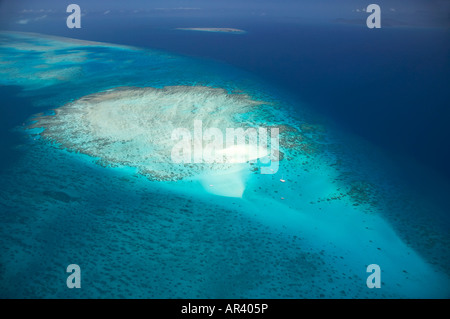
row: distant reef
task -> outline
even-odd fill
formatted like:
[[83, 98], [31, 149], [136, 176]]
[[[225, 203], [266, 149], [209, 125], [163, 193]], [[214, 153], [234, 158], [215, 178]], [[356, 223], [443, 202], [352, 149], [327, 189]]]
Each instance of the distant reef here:
[[240, 29], [232, 28], [176, 28], [176, 30], [194, 31], [211, 32], [229, 33], [238, 34], [242, 34], [247, 32], [245, 31]]

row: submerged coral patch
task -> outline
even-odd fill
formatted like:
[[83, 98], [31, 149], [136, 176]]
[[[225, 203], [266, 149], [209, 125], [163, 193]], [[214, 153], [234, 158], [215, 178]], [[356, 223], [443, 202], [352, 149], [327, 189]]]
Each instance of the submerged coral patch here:
[[[171, 86], [162, 88], [121, 87], [82, 97], [55, 110], [55, 115], [40, 115], [29, 128], [44, 128], [40, 135], [57, 143], [62, 147], [98, 158], [106, 165], [122, 165], [138, 168], [140, 172], [156, 180], [176, 180], [188, 176], [192, 176], [207, 170], [225, 170], [231, 167], [232, 161], [212, 165], [207, 163], [198, 163], [187, 165], [183, 163], [174, 163], [171, 157], [171, 152], [175, 144], [171, 133], [178, 128], [192, 128], [194, 121], [201, 120], [204, 127], [214, 127], [225, 132], [227, 128], [239, 127], [243, 125], [235, 120], [238, 115], [254, 112], [255, 108], [264, 102], [253, 100], [245, 94], [230, 94], [223, 89], [200, 86]], [[256, 123], [246, 123], [252, 126]]]

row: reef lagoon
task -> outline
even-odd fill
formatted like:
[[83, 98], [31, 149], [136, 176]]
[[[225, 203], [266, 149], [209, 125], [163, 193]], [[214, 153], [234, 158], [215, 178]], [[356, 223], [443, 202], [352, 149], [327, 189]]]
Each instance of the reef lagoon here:
[[[267, 82], [233, 66], [157, 50], [20, 32], [0, 32], [0, 82], [4, 109], [20, 111], [22, 115], [11, 113], [11, 118], [18, 119], [27, 114], [23, 122], [4, 130], [0, 184], [0, 297], [5, 298], [446, 298], [450, 297], [449, 239], [447, 226], [440, 222], [445, 211], [427, 198], [418, 197], [394, 172], [388, 158], [365, 141], [315, 121], [308, 109]], [[277, 169], [271, 174], [261, 174], [260, 161], [240, 163], [227, 162], [196, 165], [175, 164], [169, 160], [173, 142], [169, 135], [177, 126], [193, 130], [194, 120], [203, 120], [203, 127], [263, 127], [279, 129], [280, 139]], [[82, 274], [82, 289], [67, 289], [65, 267], [78, 263]], [[382, 289], [368, 289], [366, 267], [371, 264], [381, 265]]]

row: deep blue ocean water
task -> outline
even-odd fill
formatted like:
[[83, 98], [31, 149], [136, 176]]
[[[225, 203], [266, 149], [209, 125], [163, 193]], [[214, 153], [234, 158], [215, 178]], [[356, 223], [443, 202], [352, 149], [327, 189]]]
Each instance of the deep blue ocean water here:
[[[341, 133], [343, 137], [354, 136], [358, 143], [366, 143], [377, 150], [382, 169], [395, 174], [401, 188], [408, 184], [412, 193], [434, 204], [421, 209], [440, 222], [436, 227], [448, 237], [450, 218], [446, 213], [450, 175], [449, 108], [449, 50], [448, 31], [433, 29], [394, 29], [370, 30], [357, 26], [295, 24], [276, 21], [263, 24], [252, 21], [225, 21], [233, 27], [246, 29], [248, 34], [238, 35], [176, 31], [174, 27], [206, 27], [219, 21], [207, 21], [177, 20], [151, 21], [140, 19], [117, 26], [111, 21], [106, 25], [98, 21], [77, 31], [41, 26], [32, 31], [98, 41], [152, 48], [211, 61], [212, 69], [231, 81], [236, 73], [234, 67], [247, 71], [248, 78], [257, 79], [260, 89], [308, 110], [311, 117]], [[87, 281], [95, 282], [95, 272], [108, 288], [89, 291], [90, 296], [174, 297], [178, 296], [221, 297], [225, 296], [316, 297], [319, 292], [325, 296], [353, 296], [368, 297], [366, 291], [349, 291], [345, 293], [295, 286], [281, 293], [277, 289], [290, 282], [288, 277], [296, 275], [295, 266], [304, 263], [305, 277], [320, 265], [327, 271], [316, 251], [306, 252], [286, 244], [298, 238], [268, 230], [265, 224], [254, 224], [247, 216], [220, 209], [233, 203], [227, 202], [212, 215], [203, 215], [202, 226], [208, 229], [201, 235], [198, 244], [192, 237], [170, 241], [160, 250], [185, 251], [184, 242], [207, 256], [210, 241], [222, 237], [213, 247], [239, 247], [239, 236], [251, 230], [248, 240], [251, 244], [240, 250], [226, 251], [228, 256], [236, 254], [240, 262], [234, 267], [242, 272], [229, 279], [246, 281], [228, 296], [229, 288], [227, 281], [209, 278], [209, 288], [198, 284], [192, 288], [187, 276], [202, 278], [201, 273], [221, 270], [228, 275], [233, 274], [222, 268], [225, 261], [219, 253], [210, 258], [200, 258], [198, 268], [161, 267], [172, 258], [156, 254], [153, 262], [139, 255], [139, 249], [133, 251], [135, 239], [148, 236], [142, 225], [159, 222], [162, 236], [172, 234], [166, 227], [188, 229], [199, 225], [183, 219], [183, 208], [193, 212], [203, 201], [194, 198], [176, 197], [170, 210], [158, 196], [158, 190], [141, 181], [129, 183], [129, 174], [112, 170], [107, 173], [99, 167], [79, 162], [71, 155], [62, 155], [41, 145], [32, 145], [15, 128], [28, 120], [31, 115], [54, 108], [52, 101], [63, 102], [47, 91], [47, 102], [36, 106], [20, 86], [2, 86], [1, 90], [2, 102], [1, 115], [2, 145], [1, 171], [5, 174], [19, 162], [44, 154], [50, 160], [55, 157], [58, 169], [66, 169], [59, 177], [50, 165], [46, 171], [35, 172], [32, 165], [20, 173], [22, 177], [30, 174], [30, 181], [40, 179], [38, 172], [55, 182], [53, 190], [43, 186], [31, 201], [39, 208], [40, 194], [52, 198], [46, 213], [39, 217], [29, 216], [26, 208], [12, 209], [10, 199], [1, 205], [8, 211], [15, 211], [21, 220], [36, 219], [47, 226], [37, 236], [38, 242], [50, 243], [61, 239], [58, 227], [67, 229], [68, 237], [53, 249], [50, 244], [41, 255], [65, 265], [73, 255], [95, 262], [87, 266]], [[11, 288], [5, 297], [26, 296], [44, 296], [73, 297], [65, 291], [51, 286], [47, 287], [43, 278], [40, 286], [24, 287], [13, 294]], [[117, 288], [118, 294], [110, 290], [116, 285], [124, 285], [127, 280], [137, 280], [132, 276], [160, 266], [160, 272], [154, 275], [153, 283], [133, 282], [129, 289]], [[55, 276], [64, 280], [65, 273], [55, 275], [37, 260], [28, 260], [20, 253], [8, 252], [17, 259], [24, 258], [23, 264], [15, 260], [13, 264], [23, 265], [23, 271], [38, 266], [52, 280]], [[80, 235], [80, 226], [92, 242], [102, 238], [98, 245], [90, 246], [81, 240], [67, 253], [59, 251]], [[133, 274], [126, 274], [122, 280], [114, 281], [114, 267], [122, 269], [122, 262], [134, 268]], [[4, 178], [3, 189], [12, 187], [5, 182], [16, 183], [15, 190], [26, 189], [27, 179]], [[284, 246], [280, 257], [261, 262], [260, 257]], [[99, 188], [94, 198], [78, 199], [88, 194], [92, 184]], [[103, 274], [102, 262], [110, 263], [111, 278]], [[411, 209], [404, 206], [397, 214], [415, 216]], [[98, 65], [95, 71], [107, 75], [108, 65]], [[84, 87], [78, 95], [96, 92], [94, 87]], [[98, 258], [89, 257], [89, 248], [97, 247]], [[276, 269], [280, 260], [289, 260], [278, 274]], [[72, 171], [80, 179], [65, 186], [64, 180], [73, 179]], [[265, 245], [253, 251], [249, 247], [258, 247], [261, 238], [268, 238]], [[108, 235], [105, 226], [117, 230], [120, 235]], [[74, 212], [87, 207], [86, 216], [77, 216]], [[68, 215], [53, 216], [47, 212], [67, 211]], [[258, 282], [266, 270], [267, 278], [278, 281]], [[152, 251], [156, 247], [146, 242], [139, 244]], [[131, 210], [136, 219], [125, 223]], [[146, 210], [157, 213], [150, 217], [141, 213]], [[449, 258], [448, 251], [442, 251], [442, 261]], [[259, 274], [252, 278], [250, 269], [258, 269]], [[127, 85], [127, 80], [117, 78], [117, 84]], [[220, 237], [209, 238], [213, 232], [220, 232]], [[35, 158], [36, 163], [46, 162], [46, 158]], [[188, 81], [193, 77], [187, 74], [180, 76]], [[113, 180], [116, 188], [104, 186]], [[220, 223], [225, 221], [227, 226], [219, 231]], [[118, 245], [112, 248], [107, 245], [108, 240]], [[448, 272], [448, 267], [441, 262], [439, 266]], [[57, 188], [63, 189], [65, 194], [57, 193]], [[30, 148], [35, 155], [26, 155]], [[152, 294], [148, 294], [147, 287], [152, 287]], [[31, 196], [29, 189], [22, 195]], [[240, 222], [232, 222], [230, 215]], [[180, 261], [172, 260], [177, 267]], [[206, 74], [206, 67], [199, 73]], [[383, 297], [391, 297], [388, 291]]]

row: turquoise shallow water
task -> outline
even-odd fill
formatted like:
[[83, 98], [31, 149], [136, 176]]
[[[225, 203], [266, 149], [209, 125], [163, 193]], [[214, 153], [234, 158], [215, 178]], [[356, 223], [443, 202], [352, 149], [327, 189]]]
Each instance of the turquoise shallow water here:
[[[284, 148], [286, 156], [280, 163], [280, 170], [275, 175], [245, 174], [242, 198], [215, 196], [195, 178], [175, 182], [151, 181], [131, 167], [104, 167], [96, 163], [97, 159], [61, 149], [36, 134], [43, 130], [29, 130], [19, 122], [9, 134], [17, 139], [6, 147], [14, 149], [16, 160], [3, 169], [0, 176], [1, 194], [0, 233], [2, 237], [0, 268], [1, 298], [80, 298], [346, 298], [449, 297], [448, 236], [438, 217], [430, 218], [425, 212], [438, 209], [425, 200], [415, 198], [391, 173], [380, 155], [362, 141], [336, 134], [331, 129], [309, 122], [307, 112], [296, 111], [280, 92], [248, 74], [225, 65], [155, 51], [18, 33], [1, 33], [0, 59], [1, 84], [19, 86], [20, 93], [12, 92], [5, 107], [27, 102], [33, 103], [22, 111], [24, 122], [38, 112], [53, 114], [52, 110], [83, 96], [116, 87], [131, 86], [159, 88], [176, 85], [221, 87], [230, 92], [244, 92], [256, 100], [268, 102], [258, 114], [266, 125], [290, 125], [300, 130], [307, 143]], [[65, 268], [72, 263], [80, 265], [82, 272], [82, 289], [67, 289]], [[382, 268], [382, 289], [366, 288], [366, 266], [374, 262]]]

